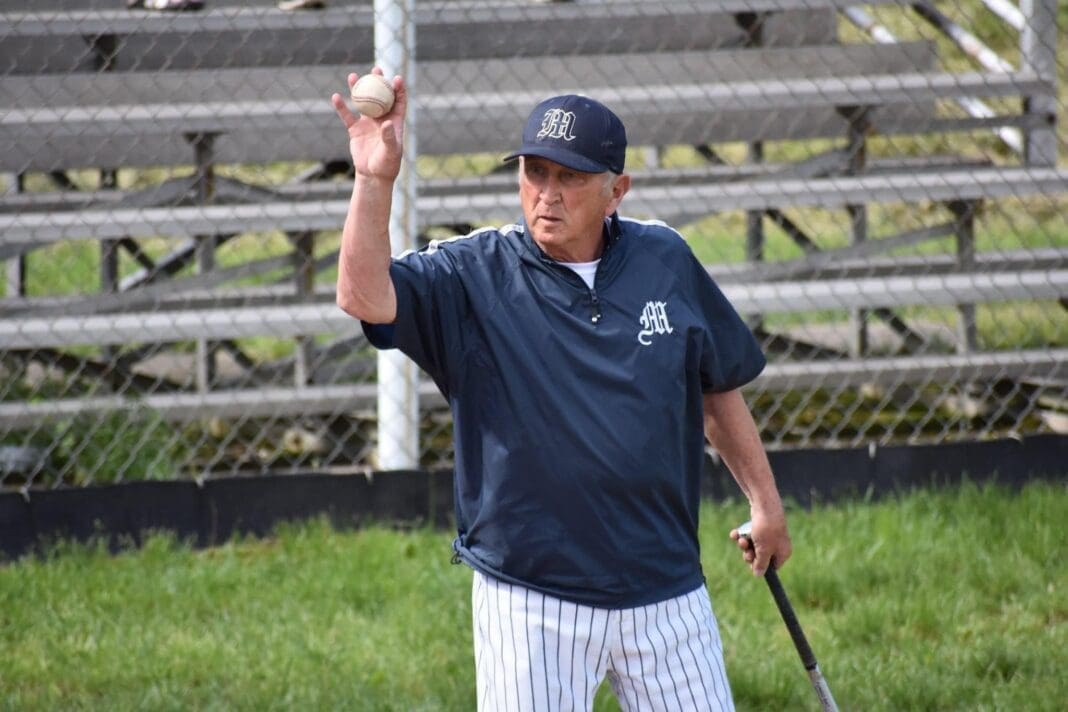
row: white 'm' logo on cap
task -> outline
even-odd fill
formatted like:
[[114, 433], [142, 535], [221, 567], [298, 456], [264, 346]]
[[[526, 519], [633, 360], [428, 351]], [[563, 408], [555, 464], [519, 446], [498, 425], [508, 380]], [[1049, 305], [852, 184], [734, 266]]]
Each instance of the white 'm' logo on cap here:
[[561, 109], [550, 109], [544, 115], [539, 133], [537, 135], [537, 139], [549, 138], [570, 141], [576, 138], [573, 134], [575, 119], [575, 114]]

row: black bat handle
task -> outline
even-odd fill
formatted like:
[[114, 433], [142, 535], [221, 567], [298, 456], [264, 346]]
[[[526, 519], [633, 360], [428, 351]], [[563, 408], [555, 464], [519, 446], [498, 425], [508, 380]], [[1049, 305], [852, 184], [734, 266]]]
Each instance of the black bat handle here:
[[806, 670], [811, 671], [817, 667], [817, 662], [814, 654], [801, 627], [772, 562], [771, 562], [764, 575], [765, 580], [778, 608]]
[[[838, 707], [828, 686], [819, 668], [814, 654], [802, 629], [777, 573], [773, 558], [763, 576], [782, 617], [821, 704], [821, 708], [826, 712], [838, 712]], [[739, 535], [747, 539], [751, 547], [755, 546], [749, 531], [749, 522], [739, 527]]]

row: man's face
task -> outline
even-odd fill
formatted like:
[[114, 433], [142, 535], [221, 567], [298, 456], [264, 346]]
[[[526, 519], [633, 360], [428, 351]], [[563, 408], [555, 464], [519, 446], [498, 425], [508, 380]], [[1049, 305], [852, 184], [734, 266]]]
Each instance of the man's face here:
[[603, 246], [602, 236], [604, 219], [615, 211], [629, 186], [629, 178], [625, 175], [618, 178], [610, 190], [606, 186], [606, 175], [577, 171], [540, 157], [525, 156], [520, 158], [519, 181], [521, 202], [525, 219], [535, 241], [553, 259], [568, 262], [580, 262], [591, 261], [599, 257]]

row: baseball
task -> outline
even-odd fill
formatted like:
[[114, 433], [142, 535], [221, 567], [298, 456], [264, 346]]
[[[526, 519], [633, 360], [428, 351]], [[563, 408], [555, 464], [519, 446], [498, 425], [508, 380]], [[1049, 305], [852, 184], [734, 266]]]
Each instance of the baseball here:
[[367, 74], [360, 77], [352, 88], [351, 97], [356, 109], [363, 115], [374, 118], [378, 118], [389, 112], [394, 102], [394, 93], [390, 84], [383, 76], [376, 74]]

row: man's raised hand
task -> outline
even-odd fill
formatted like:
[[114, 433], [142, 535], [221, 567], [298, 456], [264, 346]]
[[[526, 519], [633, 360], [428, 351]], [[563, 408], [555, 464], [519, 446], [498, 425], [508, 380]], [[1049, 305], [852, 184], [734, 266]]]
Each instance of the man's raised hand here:
[[[398, 176], [403, 150], [403, 127], [407, 104], [407, 91], [403, 79], [398, 76], [393, 78], [392, 85], [395, 97], [393, 105], [389, 112], [378, 118], [354, 114], [349, 108], [345, 98], [336, 92], [331, 98], [332, 105], [345, 126], [349, 136], [349, 148], [357, 176], [393, 180]], [[359, 78], [356, 73], [349, 73], [347, 80], [350, 92]], [[381, 75], [383, 71], [376, 66], [371, 72]]]

